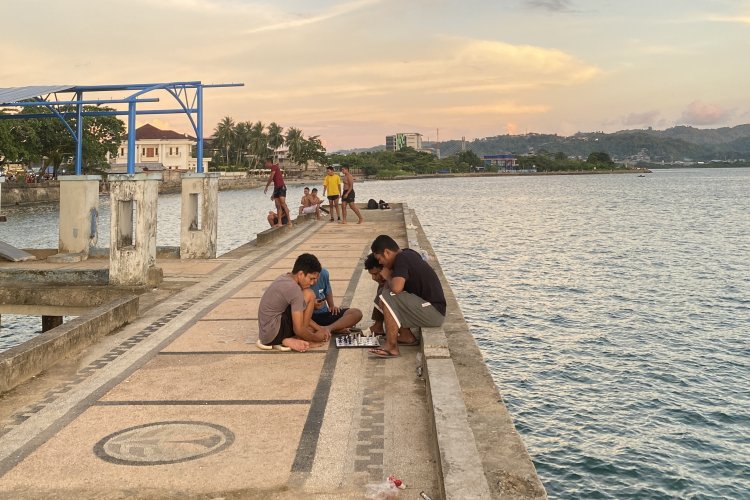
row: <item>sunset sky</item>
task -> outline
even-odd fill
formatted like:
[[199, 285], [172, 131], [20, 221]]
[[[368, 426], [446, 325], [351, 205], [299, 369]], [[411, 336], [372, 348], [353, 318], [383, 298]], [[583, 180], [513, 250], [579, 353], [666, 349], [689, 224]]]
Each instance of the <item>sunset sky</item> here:
[[[750, 0], [278, 0], [263, 2], [248, 0], [1, 0], [0, 7], [4, 35], [0, 38], [0, 87], [53, 84], [112, 84], [200, 80], [204, 83], [244, 82], [245, 87], [206, 90], [204, 127], [208, 136], [222, 117], [230, 116], [236, 121], [259, 121], [301, 128], [306, 135], [320, 135], [328, 151], [384, 144], [384, 136], [396, 132], [421, 132], [425, 139], [456, 139], [533, 132], [568, 135], [576, 132], [684, 125], [713, 128], [750, 122], [750, 63]], [[184, 116], [174, 115], [139, 120], [182, 132], [192, 132]]]

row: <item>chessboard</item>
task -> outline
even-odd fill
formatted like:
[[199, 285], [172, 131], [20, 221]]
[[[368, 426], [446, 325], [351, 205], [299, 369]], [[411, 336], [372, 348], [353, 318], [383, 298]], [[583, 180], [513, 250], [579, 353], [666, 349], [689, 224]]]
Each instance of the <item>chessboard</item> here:
[[377, 347], [381, 346], [380, 336], [367, 336], [360, 334], [351, 334], [347, 335], [336, 336], [335, 340], [337, 348], [354, 348]]

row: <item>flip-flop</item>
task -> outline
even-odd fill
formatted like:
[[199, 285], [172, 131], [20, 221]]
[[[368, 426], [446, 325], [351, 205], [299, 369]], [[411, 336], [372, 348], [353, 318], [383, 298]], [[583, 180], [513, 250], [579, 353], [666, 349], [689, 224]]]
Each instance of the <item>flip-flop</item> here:
[[275, 350], [283, 352], [287, 352], [292, 350], [291, 348], [284, 346], [280, 344], [272, 345], [267, 345], [263, 344], [259, 339], [256, 343], [256, 345], [259, 349], [264, 350]]
[[267, 345], [263, 344], [259, 339], [256, 343], [256, 345], [259, 349], [264, 350], [271, 350], [273, 349], [273, 345]]
[[398, 345], [403, 346], [419, 346], [420, 344], [420, 339], [417, 338], [413, 341], [409, 342], [405, 342], [397, 341]]
[[394, 354], [382, 348], [378, 348], [367, 351], [372, 356], [385, 359], [396, 358], [400, 356], [400, 354]]

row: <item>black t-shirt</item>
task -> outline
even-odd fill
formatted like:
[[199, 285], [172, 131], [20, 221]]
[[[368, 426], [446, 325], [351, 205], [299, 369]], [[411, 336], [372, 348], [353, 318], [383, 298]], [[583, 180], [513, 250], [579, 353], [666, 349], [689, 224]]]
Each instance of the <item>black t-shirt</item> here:
[[405, 279], [404, 291], [416, 295], [429, 302], [444, 316], [446, 312], [446, 302], [443, 290], [441, 284], [437, 275], [430, 265], [422, 259], [421, 255], [412, 249], [403, 249], [397, 255], [395, 259], [392, 273], [392, 277], [401, 277]]

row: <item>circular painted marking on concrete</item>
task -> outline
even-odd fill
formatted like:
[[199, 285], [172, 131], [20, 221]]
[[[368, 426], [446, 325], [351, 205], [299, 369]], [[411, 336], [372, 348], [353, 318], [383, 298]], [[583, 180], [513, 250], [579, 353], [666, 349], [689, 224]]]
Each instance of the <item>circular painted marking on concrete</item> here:
[[97, 457], [113, 464], [145, 466], [171, 464], [193, 460], [220, 452], [233, 444], [235, 437], [229, 429], [219, 425], [205, 422], [189, 421], [166, 421], [141, 425], [124, 429], [109, 435], [102, 439], [95, 445], [93, 450]]

